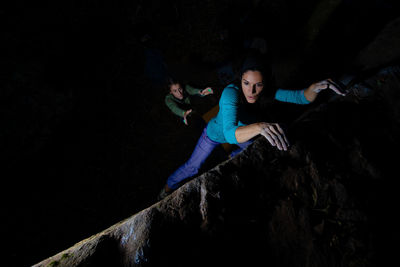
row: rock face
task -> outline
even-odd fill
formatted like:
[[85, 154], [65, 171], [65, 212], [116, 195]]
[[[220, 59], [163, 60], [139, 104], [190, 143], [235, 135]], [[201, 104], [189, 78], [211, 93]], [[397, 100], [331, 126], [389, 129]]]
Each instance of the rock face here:
[[394, 259], [396, 248], [390, 243], [399, 237], [395, 217], [395, 183], [396, 157], [390, 156], [387, 150], [398, 151], [399, 111], [399, 77], [398, 68], [389, 68], [376, 74], [368, 80], [371, 90], [366, 93], [354, 90], [342, 99], [327, 93], [325, 101], [311, 105], [304, 115], [294, 122], [287, 130], [292, 141], [291, 149], [286, 152], [279, 151], [262, 138], [257, 139], [250, 147], [232, 159], [222, 163], [213, 169], [188, 182], [165, 199], [100, 233], [78, 243], [72, 247], [35, 265], [35, 267], [56, 266], [257, 266], [261, 263], [270, 266], [371, 266], [378, 264], [382, 266]]

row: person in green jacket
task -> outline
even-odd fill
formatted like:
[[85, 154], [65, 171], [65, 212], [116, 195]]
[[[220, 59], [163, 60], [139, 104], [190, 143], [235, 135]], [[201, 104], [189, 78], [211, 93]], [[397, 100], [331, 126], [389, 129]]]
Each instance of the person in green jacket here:
[[202, 97], [208, 95], [213, 94], [213, 90], [210, 86], [204, 89], [198, 89], [188, 85], [183, 86], [182, 83], [170, 77], [167, 82], [167, 86], [169, 93], [165, 98], [165, 103], [172, 113], [176, 115], [181, 118], [186, 125], [188, 125], [187, 117], [192, 111], [191, 105], [190, 96], [197, 95]]

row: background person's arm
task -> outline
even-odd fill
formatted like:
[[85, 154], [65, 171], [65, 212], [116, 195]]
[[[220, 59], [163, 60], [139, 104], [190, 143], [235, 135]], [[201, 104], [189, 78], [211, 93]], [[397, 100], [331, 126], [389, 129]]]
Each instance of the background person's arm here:
[[201, 95], [201, 89], [195, 88], [189, 85], [186, 85], [185, 88], [186, 92], [190, 95]]
[[204, 89], [198, 89], [193, 87], [189, 85], [186, 85], [185, 88], [188, 93], [188, 94], [192, 95], [196, 95], [205, 96], [211, 94], [213, 94], [213, 91], [211, 87], [208, 87]]
[[165, 103], [167, 106], [171, 111], [173, 113], [178, 116], [183, 118], [186, 111], [178, 107], [177, 103], [176, 103], [171, 99], [167, 96], [165, 99]]

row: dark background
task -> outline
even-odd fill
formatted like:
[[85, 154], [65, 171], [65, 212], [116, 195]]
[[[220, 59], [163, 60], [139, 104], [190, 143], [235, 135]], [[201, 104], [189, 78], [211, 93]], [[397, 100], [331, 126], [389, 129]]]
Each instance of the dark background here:
[[[163, 103], [166, 90], [159, 82], [167, 72], [198, 88], [213, 87], [215, 94], [204, 99], [194, 99], [195, 110], [201, 115], [215, 105], [225, 84], [218, 75], [218, 68], [231, 62], [233, 66], [249, 50], [246, 44], [256, 37], [264, 38], [268, 45], [267, 59], [276, 71], [276, 87], [303, 88], [317, 80], [350, 72], [358, 73], [362, 67], [353, 63], [359, 52], [373, 39], [386, 23], [399, 15], [397, 1], [375, 1], [347, 0], [341, 2], [317, 36], [310, 41], [308, 22], [318, 8], [319, 1], [204, 1], [156, 1], [53, 1], [32, 4], [20, 1], [11, 8], [0, 8], [2, 35], [0, 95], [1, 125], [0, 133], [2, 170], [1, 175], [1, 233], [7, 266], [22, 266], [31, 265], [68, 247], [155, 203], [157, 195], [169, 174], [189, 156], [199, 134], [194, 125], [187, 127], [170, 113]], [[165, 63], [165, 67], [149, 64], [148, 51], [157, 51]], [[157, 77], [149, 75], [148, 68], [156, 70]], [[299, 110], [282, 109], [288, 112], [283, 117]], [[147, 35], [151, 38], [146, 41], [142, 38]]]

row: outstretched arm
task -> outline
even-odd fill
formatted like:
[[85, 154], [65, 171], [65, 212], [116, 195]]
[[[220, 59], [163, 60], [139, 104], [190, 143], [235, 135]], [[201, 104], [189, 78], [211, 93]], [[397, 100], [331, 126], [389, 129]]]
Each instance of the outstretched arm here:
[[331, 89], [336, 93], [340, 95], [346, 95], [339, 90], [337, 85], [330, 79], [328, 79], [315, 83], [314, 83], [307, 88], [303, 90], [292, 90], [278, 89], [275, 95], [275, 99], [279, 101], [293, 103], [298, 104], [302, 104], [302, 105], [311, 103], [315, 100], [319, 92], [326, 89]]
[[205, 96], [211, 94], [213, 94], [213, 89], [210, 87], [208, 87], [204, 89], [198, 89], [193, 87], [189, 85], [186, 85], [185, 90], [191, 95], [196, 95]]

